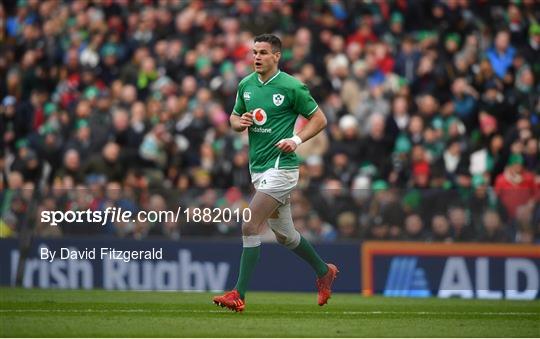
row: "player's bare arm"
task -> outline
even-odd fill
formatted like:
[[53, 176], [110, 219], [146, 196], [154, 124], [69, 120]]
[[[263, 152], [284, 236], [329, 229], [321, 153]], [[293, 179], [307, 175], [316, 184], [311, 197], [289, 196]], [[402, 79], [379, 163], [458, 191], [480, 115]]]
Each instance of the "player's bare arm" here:
[[244, 131], [247, 128], [253, 125], [253, 116], [251, 112], [247, 112], [239, 116], [235, 114], [231, 114], [230, 118], [230, 122], [231, 126], [235, 131], [240, 132]]
[[319, 107], [316, 112], [310, 117], [309, 121], [299, 133], [295, 137], [287, 139], [282, 140], [275, 145], [284, 152], [294, 152], [300, 143], [304, 142], [310, 139], [316, 135], [327, 126], [327, 120], [324, 114]]

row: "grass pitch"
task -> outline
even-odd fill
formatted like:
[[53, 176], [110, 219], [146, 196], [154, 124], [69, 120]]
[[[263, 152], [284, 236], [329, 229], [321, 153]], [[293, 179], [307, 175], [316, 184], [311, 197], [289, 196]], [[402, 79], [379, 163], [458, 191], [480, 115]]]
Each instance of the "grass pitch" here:
[[335, 294], [328, 305], [322, 307], [316, 306], [316, 293], [248, 293], [246, 312], [236, 313], [212, 305], [210, 293], [143, 292], [41, 290], [30, 290], [3, 288], [0, 292], [0, 335], [4, 337], [220, 337], [536, 337], [540, 336], [540, 301], [525, 302], [497, 301], [388, 298], [376, 297], [364, 298], [356, 294]]

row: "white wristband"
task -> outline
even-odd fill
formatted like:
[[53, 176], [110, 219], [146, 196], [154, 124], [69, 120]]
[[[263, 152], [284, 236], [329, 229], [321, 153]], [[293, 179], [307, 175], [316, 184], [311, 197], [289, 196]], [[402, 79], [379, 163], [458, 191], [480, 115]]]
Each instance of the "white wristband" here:
[[301, 144], [303, 142], [301, 138], [297, 135], [295, 135], [290, 139], [295, 142], [297, 146]]

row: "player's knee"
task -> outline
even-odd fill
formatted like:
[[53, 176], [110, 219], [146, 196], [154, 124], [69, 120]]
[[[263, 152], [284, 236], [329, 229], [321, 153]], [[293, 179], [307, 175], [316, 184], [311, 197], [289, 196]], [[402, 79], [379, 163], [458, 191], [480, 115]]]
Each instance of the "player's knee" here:
[[[296, 229], [293, 229], [287, 232], [284, 232], [284, 230], [281, 230], [276, 227], [271, 227], [271, 228], [275, 235], [278, 243], [290, 249], [292, 249], [296, 248], [299, 244], [301, 239], [301, 237], [299, 233]], [[271, 223], [269, 219], [269, 224]]]
[[284, 234], [282, 234], [277, 231], [272, 229], [276, 237], [277, 242], [282, 245], [285, 245], [287, 238]]
[[293, 249], [299, 246], [301, 240], [301, 236], [299, 232], [296, 230], [295, 229], [293, 233], [288, 236], [284, 244], [283, 245], [288, 248], [291, 249]]
[[291, 250], [297, 248], [300, 243], [300, 233], [296, 230], [293, 231], [283, 237], [282, 241], [277, 241], [281, 244]]

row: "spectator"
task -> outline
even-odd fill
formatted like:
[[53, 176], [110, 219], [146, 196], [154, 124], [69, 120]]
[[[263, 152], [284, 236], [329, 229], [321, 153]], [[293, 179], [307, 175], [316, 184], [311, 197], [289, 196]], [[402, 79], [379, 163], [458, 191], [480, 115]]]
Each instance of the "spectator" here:
[[[306, 170], [306, 175], [308, 182], [305, 186], [308, 190], [310, 190], [314, 192], [323, 184], [325, 172], [325, 168], [323, 160], [320, 156], [316, 155], [312, 155], [307, 158], [305, 162]], [[343, 156], [346, 157], [346, 155]]]
[[510, 36], [509, 32], [504, 30], [497, 32], [494, 43], [494, 46], [487, 51], [487, 56], [495, 73], [498, 77], [502, 79], [507, 73], [507, 71], [512, 64], [512, 60], [514, 57], [516, 52], [515, 48], [510, 45]]
[[348, 239], [356, 237], [358, 231], [358, 227], [355, 214], [352, 212], [341, 212], [337, 217], [337, 221], [338, 239]]
[[[15, 146], [15, 142], [24, 138], [30, 131], [30, 125], [31, 119], [26, 105], [17, 102], [17, 98], [13, 96], [9, 95], [3, 98], [1, 108], [3, 113], [0, 120], [0, 131], [3, 136], [3, 142], [8, 146], [12, 148]], [[9, 77], [8, 79], [8, 85], [9, 83]]]
[[84, 176], [83, 167], [81, 163], [80, 153], [75, 149], [68, 149], [64, 155], [63, 162], [63, 166], [59, 170], [56, 175], [58, 178], [63, 178], [68, 176], [73, 179], [75, 183], [80, 183], [84, 182]]
[[98, 174], [104, 175], [107, 181], [120, 181], [123, 179], [125, 172], [125, 168], [123, 165], [123, 161], [120, 157], [120, 152], [121, 150], [119, 145], [110, 141], [104, 147], [101, 154], [93, 157], [89, 160], [85, 170], [85, 174]]
[[455, 113], [460, 120], [463, 121], [467, 130], [471, 130], [475, 125], [475, 115], [477, 107], [477, 102], [478, 94], [474, 88], [468, 84], [466, 78], [456, 78], [452, 84], [452, 102], [454, 109]]
[[[138, 211], [138, 209], [134, 202], [129, 199], [124, 197], [124, 193], [121, 184], [117, 182], [109, 182], [106, 187], [106, 191], [105, 198], [99, 204], [97, 208], [103, 212], [109, 208], [110, 209], [116, 208], [117, 211], [121, 209], [124, 211], [130, 211], [134, 216]], [[118, 237], [133, 237], [136, 233], [136, 224], [131, 220], [127, 221], [127, 222], [115, 220], [114, 221], [108, 220], [102, 227], [105, 233], [113, 234]], [[100, 229], [95, 227], [94, 227], [94, 229]]]
[[13, 213], [5, 213], [0, 220], [0, 238], [7, 238], [16, 237], [17, 235], [17, 219]]
[[385, 122], [386, 133], [390, 135], [393, 140], [397, 139], [397, 137], [400, 133], [405, 132], [410, 120], [410, 114], [409, 112], [407, 98], [403, 96], [396, 96], [393, 101], [391, 115], [387, 119], [386, 124]]
[[448, 220], [450, 225], [453, 241], [460, 242], [467, 242], [475, 240], [475, 235], [474, 230], [470, 224], [468, 218], [465, 208], [458, 206], [454, 206], [449, 208], [448, 213]]
[[385, 135], [385, 120], [384, 116], [377, 114], [371, 116], [368, 126], [369, 126], [369, 134], [364, 140], [362, 147], [363, 147], [363, 154], [362, 159], [370, 159], [377, 169], [382, 178], [387, 178], [390, 171], [390, 164], [389, 159], [394, 141]]
[[11, 166], [11, 170], [21, 173], [25, 182], [31, 182], [35, 184], [38, 183], [41, 178], [42, 172], [42, 165], [35, 151], [29, 147], [28, 139], [22, 139], [17, 141], [16, 146], [17, 151], [17, 155], [14, 160]]
[[524, 170], [523, 167], [524, 160], [522, 154], [511, 154], [504, 172], [497, 177], [495, 183], [495, 191], [504, 206], [508, 212], [511, 219], [515, 217], [519, 207], [530, 202], [535, 196], [535, 184], [532, 174]]
[[[315, 211], [320, 211], [325, 210], [326, 212], [322, 218], [329, 223], [334, 225], [338, 224], [338, 217], [342, 212], [351, 211], [353, 204], [351, 198], [348, 196], [343, 184], [338, 179], [326, 179], [322, 187], [323, 189], [316, 194], [309, 195], [308, 197]], [[326, 209], [327, 206], [334, 206], [331, 210]]]
[[482, 218], [483, 231], [480, 235], [479, 240], [485, 242], [505, 242], [509, 241], [508, 236], [504, 230], [501, 219], [499, 215], [496, 211], [492, 210], [487, 210], [484, 214]]
[[[89, 158], [93, 152], [95, 147], [92, 143], [91, 136], [91, 130], [87, 120], [85, 119], [81, 119], [75, 122], [75, 134], [67, 141], [66, 149], [72, 149], [76, 150], [83, 160]], [[87, 107], [85, 102], [81, 102], [78, 107], [85, 107], [80, 109], [89, 110], [89, 107]], [[80, 113], [85, 116], [90, 114], [89, 112], [87, 113]]]
[[524, 166], [526, 170], [532, 172], [536, 171], [540, 168], [539, 143], [535, 138], [529, 138], [524, 142], [525, 146], [524, 152], [523, 156], [524, 156]]
[[405, 37], [401, 42], [401, 47], [399, 52], [397, 56], [394, 68], [397, 74], [405, 78], [408, 83], [414, 83], [417, 75], [415, 71], [418, 67], [420, 61], [421, 55], [420, 51], [418, 51], [414, 41], [411, 37]]
[[434, 242], [451, 242], [453, 241], [451, 233], [451, 229], [448, 221], [444, 215], [438, 214], [432, 217], [431, 224], [431, 233], [430, 240]]
[[358, 146], [360, 140], [359, 124], [355, 117], [351, 115], [345, 115], [339, 119], [339, 130], [335, 131], [334, 136], [335, 140], [330, 150], [330, 154], [341, 152], [347, 155], [350, 160], [356, 164], [362, 157], [361, 151]]
[[375, 240], [380, 241], [389, 239], [390, 233], [389, 235], [390, 229], [388, 224], [381, 216], [377, 216], [372, 219], [366, 235], [366, 239], [371, 240]]
[[405, 220], [405, 229], [404, 240], [413, 241], [425, 241], [426, 237], [424, 228], [424, 224], [419, 214], [412, 214], [407, 216]]
[[171, 141], [171, 136], [164, 125], [158, 124], [150, 131], [146, 134], [140, 146], [139, 150], [139, 154], [141, 158], [147, 162], [149, 166], [154, 166], [158, 168], [165, 168], [167, 161], [167, 156], [166, 149], [167, 143]]
[[337, 233], [335, 229], [330, 223], [324, 222], [316, 212], [311, 212], [307, 218], [307, 228], [313, 236], [313, 242], [330, 242], [334, 241], [337, 237]]

